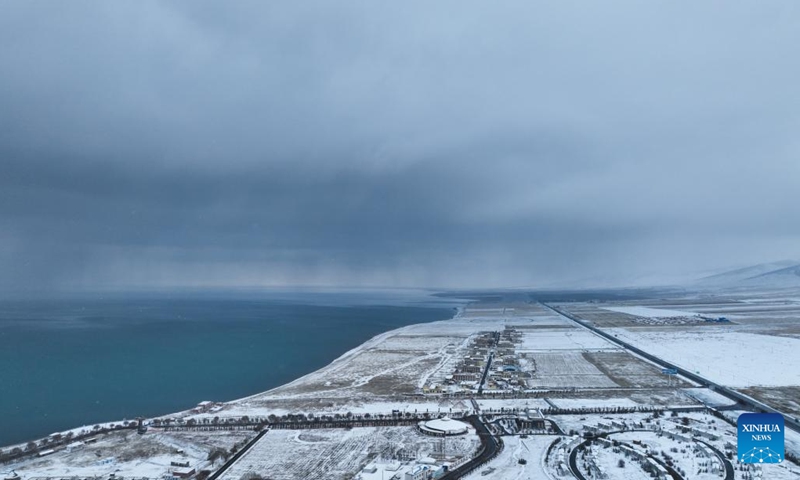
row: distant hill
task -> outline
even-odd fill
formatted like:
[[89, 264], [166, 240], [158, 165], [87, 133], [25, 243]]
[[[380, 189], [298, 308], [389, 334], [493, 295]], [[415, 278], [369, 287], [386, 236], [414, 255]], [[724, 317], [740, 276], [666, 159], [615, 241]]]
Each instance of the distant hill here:
[[789, 287], [800, 286], [800, 262], [793, 260], [785, 260], [777, 262], [765, 263], [737, 269], [701, 278], [694, 284], [698, 286], [709, 287], [746, 287], [750, 286]]
[[749, 285], [758, 285], [791, 286], [800, 286], [800, 264], [796, 264], [788, 267], [779, 269], [761, 274], [746, 279], [743, 281]]

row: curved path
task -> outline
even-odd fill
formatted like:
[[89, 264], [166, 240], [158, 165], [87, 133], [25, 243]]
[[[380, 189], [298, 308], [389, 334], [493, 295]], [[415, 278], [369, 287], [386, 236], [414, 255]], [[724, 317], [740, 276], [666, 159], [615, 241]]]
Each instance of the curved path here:
[[451, 480], [461, 478], [479, 468], [493, 459], [503, 450], [504, 446], [502, 440], [492, 435], [485, 424], [476, 416], [470, 416], [463, 419], [470, 422], [479, 436], [482, 446], [481, 453], [462, 465], [439, 478], [439, 480]]

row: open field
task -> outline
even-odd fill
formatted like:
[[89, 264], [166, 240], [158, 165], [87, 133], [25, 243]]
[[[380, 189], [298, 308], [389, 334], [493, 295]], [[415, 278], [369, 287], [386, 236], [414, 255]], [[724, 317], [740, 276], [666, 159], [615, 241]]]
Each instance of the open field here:
[[611, 350], [618, 349], [618, 347], [585, 329], [522, 329], [523, 337], [522, 343], [516, 347], [520, 353], [540, 351], [569, 350], [594, 350], [607, 349]]
[[753, 387], [738, 389], [743, 393], [769, 405], [773, 406], [781, 411], [800, 417], [800, 386], [776, 387], [764, 387], [757, 386]]
[[220, 467], [222, 460], [213, 465], [207, 461], [209, 453], [217, 448], [228, 451], [235, 445], [241, 445], [255, 436], [253, 431], [227, 431], [205, 432], [201, 435], [191, 432], [149, 433], [145, 435], [139, 435], [134, 431], [119, 431], [111, 433], [98, 435], [95, 442], [81, 445], [27, 461], [0, 466], [0, 473], [7, 471], [14, 471], [26, 478], [50, 476], [56, 477], [67, 476], [89, 476], [108, 475], [160, 478], [171, 471], [170, 462], [187, 462], [198, 470]]
[[[397, 459], [391, 458], [412, 455], [415, 459], [441, 455], [442, 440], [422, 435], [410, 427], [365, 427], [348, 430], [331, 430], [271, 431], [255, 444], [221, 479], [228, 480], [239, 480], [248, 473], [256, 473], [273, 480], [285, 480], [305, 478], [351, 479], [372, 461], [379, 461], [383, 456], [386, 461]], [[448, 457], [464, 457], [473, 453], [480, 444], [475, 434], [448, 439], [446, 447]]]
[[[549, 435], [534, 435], [524, 439], [517, 437], [504, 437], [505, 448], [499, 456], [472, 474], [463, 478], [467, 479], [508, 480], [521, 479], [534, 479], [547, 478], [547, 472], [542, 460], [547, 449], [558, 437]], [[526, 464], [519, 464], [520, 459], [524, 460]]]
[[590, 362], [585, 359], [581, 352], [560, 352], [558, 353], [538, 353], [532, 356], [536, 363], [537, 372], [534, 378], [530, 380], [529, 384], [535, 387], [565, 388], [579, 386], [589, 388], [613, 387], [617, 384]]
[[644, 388], [674, 386], [689, 386], [687, 382], [676, 377], [670, 378], [662, 374], [659, 368], [625, 351], [597, 351], [593, 352], [583, 352], [583, 357], [590, 362], [613, 381], [621, 387], [633, 387]]
[[796, 368], [800, 359], [800, 341], [789, 338], [740, 332], [729, 330], [712, 331], [703, 328], [687, 329], [680, 331], [673, 331], [634, 329], [609, 329], [608, 331], [629, 343], [689, 370], [698, 372], [702, 375], [716, 382], [732, 387], [800, 385], [800, 369]]

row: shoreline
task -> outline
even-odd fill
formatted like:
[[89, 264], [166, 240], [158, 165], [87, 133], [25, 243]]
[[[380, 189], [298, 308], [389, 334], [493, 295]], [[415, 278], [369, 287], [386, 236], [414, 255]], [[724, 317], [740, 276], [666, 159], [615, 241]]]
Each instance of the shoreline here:
[[[463, 303], [453, 307], [456, 311], [450, 318], [428, 322], [415, 323], [391, 329], [373, 336], [360, 344], [346, 351], [325, 365], [281, 385], [246, 396], [224, 401], [211, 401], [216, 404], [226, 406], [233, 406], [266, 396], [277, 391], [301, 384], [306, 380], [322, 373], [342, 363], [388, 338], [393, 336], [400, 332], [414, 328], [420, 325], [433, 324], [451, 321], [458, 318], [463, 313], [465, 306], [472, 301], [465, 299]], [[134, 417], [128, 418], [124, 417], [118, 419], [87, 424], [76, 427], [55, 431], [48, 435], [33, 438], [16, 443], [0, 445], [0, 450], [9, 451], [15, 448], [24, 448], [32, 442], [38, 443], [43, 440], [58, 435], [65, 435], [70, 432], [76, 435], [82, 431], [90, 431], [96, 427], [107, 428], [112, 425], [121, 425], [140, 417]], [[179, 418], [191, 416], [196, 406], [208, 399], [197, 399], [194, 407], [164, 414], [142, 417], [146, 420], [172, 418]], [[283, 397], [273, 397], [278, 399]]]
[[269, 394], [278, 390], [288, 388], [299, 384], [313, 376], [333, 367], [358, 354], [363, 352], [372, 346], [378, 344], [386, 339], [396, 335], [400, 332], [416, 328], [420, 325], [431, 325], [444, 322], [449, 322], [458, 319], [462, 314], [465, 308], [462, 304], [461, 306], [456, 307], [456, 312], [451, 318], [429, 322], [412, 324], [390, 330], [376, 335], [357, 346], [347, 351], [326, 365], [284, 384], [265, 391], [223, 403], [228, 404], [232, 404], [252, 399]]

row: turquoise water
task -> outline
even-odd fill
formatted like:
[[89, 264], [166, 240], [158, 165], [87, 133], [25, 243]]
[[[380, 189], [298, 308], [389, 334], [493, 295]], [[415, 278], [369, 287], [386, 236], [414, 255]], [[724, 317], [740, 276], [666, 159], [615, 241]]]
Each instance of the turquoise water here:
[[49, 435], [53, 432], [97, 422], [163, 414], [192, 407], [202, 400], [227, 401], [273, 388], [322, 367], [346, 351], [379, 333], [410, 324], [452, 318], [454, 304], [415, 292], [368, 292], [348, 293], [300, 291], [263, 294], [219, 293], [96, 297], [0, 301], [0, 446]]

